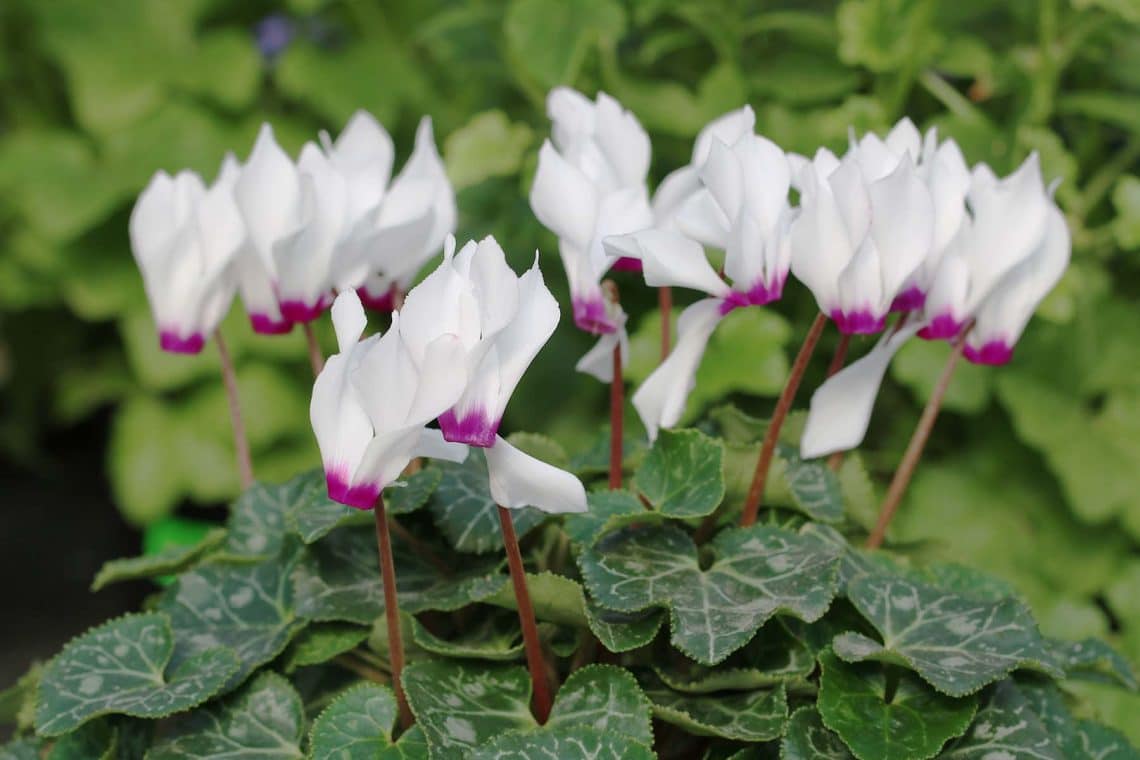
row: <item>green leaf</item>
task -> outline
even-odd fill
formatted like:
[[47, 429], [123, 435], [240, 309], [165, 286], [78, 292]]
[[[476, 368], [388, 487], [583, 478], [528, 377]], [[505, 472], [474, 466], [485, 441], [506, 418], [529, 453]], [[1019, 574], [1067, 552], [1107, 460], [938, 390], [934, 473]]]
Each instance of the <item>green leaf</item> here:
[[31, 732], [34, 728], [37, 696], [37, 692], [43, 669], [42, 663], [36, 662], [15, 683], [0, 693], [0, 724], [13, 724], [18, 732]]
[[788, 716], [788, 709], [785, 689], [782, 684], [771, 690], [744, 692], [734, 692], [712, 695], [693, 695], [680, 693], [664, 688], [647, 688], [646, 693], [653, 705], [653, 714], [659, 720], [678, 726], [695, 735], [753, 742], [774, 740], [783, 734]]
[[[610, 432], [607, 424], [594, 439], [590, 448], [576, 453], [570, 458], [569, 470], [580, 476], [600, 475], [608, 473], [610, 452]], [[634, 437], [627, 435], [622, 439], [623, 470], [627, 471], [637, 465], [648, 449], [644, 437]]]
[[227, 647], [238, 655], [241, 666], [227, 686], [235, 687], [258, 667], [281, 654], [292, 638], [304, 625], [295, 612], [290, 574], [296, 561], [295, 555], [286, 551], [286, 556], [257, 564], [241, 563], [221, 563], [206, 565], [181, 575], [159, 603], [158, 608], [169, 614], [180, 643], [173, 665], [200, 652], [218, 647]]
[[[501, 550], [503, 541], [496, 503], [491, 496], [486, 461], [482, 451], [474, 448], [463, 463], [439, 462], [438, 466], [442, 471], [442, 478], [429, 503], [429, 509], [436, 524], [453, 547], [459, 551], [483, 554]], [[512, 511], [512, 515], [517, 535], [521, 539], [546, 518], [538, 509], [526, 508]]]
[[[372, 113], [380, 122], [391, 125], [395, 122], [401, 102], [423, 82], [421, 76], [405, 58], [402, 49], [403, 41], [381, 31], [382, 40], [355, 38], [333, 50], [307, 41], [293, 42], [274, 66], [274, 79], [282, 94], [308, 104], [329, 123], [338, 126], [344, 124], [358, 108]], [[382, 89], [374, 87], [367, 81], [383, 71], [390, 86]], [[330, 87], [329, 82], [339, 82], [338, 86]]]
[[559, 689], [546, 728], [553, 729], [560, 727], [583, 726], [608, 734], [621, 734], [645, 745], [652, 744], [653, 736], [650, 718], [650, 701], [642, 691], [633, 675], [623, 668], [607, 665], [588, 665], [573, 672]]
[[483, 745], [468, 757], [472, 760], [530, 760], [537, 757], [557, 758], [561, 760], [653, 760], [656, 756], [649, 746], [635, 741], [629, 737], [583, 726], [574, 726], [545, 729], [530, 733], [509, 733], [498, 737]]
[[815, 707], [801, 707], [791, 714], [787, 726], [786, 733], [781, 743], [780, 754], [781, 760], [851, 760], [855, 759], [839, 736], [824, 726], [819, 713]]
[[564, 519], [563, 528], [572, 541], [583, 546], [591, 546], [599, 536], [612, 526], [616, 526], [619, 521], [613, 518], [620, 518], [630, 515], [647, 515], [646, 510], [636, 495], [629, 491], [619, 489], [594, 491], [587, 494], [588, 508], [587, 512], [567, 514]]
[[1089, 721], [1079, 720], [1070, 712], [1065, 696], [1055, 684], [1037, 679], [1028, 679], [1023, 683], [1018, 684], [1017, 689], [1039, 719], [1058, 750], [1060, 757], [1120, 758], [1120, 760], [1135, 760], [1140, 754], [1131, 747], [1124, 736], [1108, 728]]
[[942, 38], [935, 30], [931, 4], [918, 2], [892, 2], [888, 0], [846, 0], [838, 6], [836, 18], [840, 34], [838, 52], [841, 60], [850, 65], [862, 65], [877, 73], [892, 72], [904, 69], [918, 70], [935, 57], [943, 42]]
[[1119, 92], [1101, 91], [1084, 91], [1082, 92], [1069, 92], [1058, 100], [1057, 107], [1060, 112], [1080, 115], [1115, 126], [1132, 133], [1140, 134], [1140, 96], [1128, 95]]
[[206, 554], [218, 546], [225, 540], [226, 531], [215, 529], [210, 531], [199, 541], [192, 544], [171, 546], [155, 554], [148, 554], [138, 557], [113, 560], [106, 562], [95, 577], [91, 587], [91, 591], [97, 591], [110, 584], [132, 580], [151, 578], [181, 572], [199, 561]]
[[818, 708], [823, 724], [840, 736], [856, 757], [862, 760], [921, 760], [935, 756], [948, 739], [962, 735], [969, 725], [977, 709], [977, 697], [952, 698], [936, 691], [908, 672], [875, 663], [851, 665], [843, 662], [829, 651], [820, 655], [821, 672]]
[[777, 447], [777, 454], [783, 466], [780, 472], [791, 494], [793, 506], [814, 520], [830, 523], [840, 522], [844, 515], [843, 500], [839, 480], [823, 460], [806, 461], [800, 458], [797, 449], [781, 442]]
[[[524, 651], [520, 633], [517, 615], [484, 615], [478, 622], [464, 627], [457, 636], [447, 639], [435, 635], [416, 619], [412, 618], [412, 639], [416, 646], [424, 650], [444, 657], [467, 658], [491, 661], [511, 662], [520, 658]], [[551, 633], [548, 627], [546, 634]]]
[[310, 757], [332, 760], [373, 760], [392, 744], [390, 736], [398, 714], [396, 697], [388, 687], [367, 683], [351, 688], [335, 699], [314, 721], [310, 736]]
[[41, 760], [41, 740], [30, 738], [18, 738], [0, 747], [0, 760]]
[[622, 6], [612, 0], [586, 0], [571, 7], [556, 0], [511, 0], [503, 21], [503, 29], [509, 58], [514, 66], [542, 90], [575, 80], [590, 47], [600, 41], [613, 45], [624, 31], [626, 20]]
[[656, 510], [671, 517], [682, 518], [703, 517], [713, 512], [724, 496], [723, 444], [695, 430], [662, 430], [646, 455], [634, 478], [635, 487], [645, 495]]
[[48, 755], [46, 760], [115, 760], [117, 753], [117, 733], [107, 719], [93, 721], [89, 721], [78, 729], [57, 739]]
[[305, 757], [300, 748], [304, 731], [304, 714], [300, 697], [286, 679], [266, 671], [254, 679], [241, 691], [221, 701], [199, 709], [174, 724], [172, 733], [146, 755], [149, 760], [178, 760], [182, 758], [234, 758], [255, 756], [272, 760], [286, 760]]
[[[361, 510], [338, 503], [328, 498], [323, 471], [314, 471], [305, 481], [301, 489], [291, 501], [287, 515], [287, 522], [306, 544], [314, 543], [336, 528], [347, 525], [372, 525], [375, 519], [370, 510]], [[385, 510], [390, 516], [413, 512], [425, 504], [440, 482], [441, 474], [438, 468], [427, 467], [409, 476], [401, 478], [384, 490]]]
[[535, 722], [529, 707], [531, 684], [526, 669], [510, 666], [477, 666], [445, 661], [424, 661], [410, 664], [405, 668], [402, 681], [412, 710], [427, 739], [433, 757], [459, 757], [464, 750], [476, 747], [502, 733], [535, 728]]
[[701, 568], [696, 547], [689, 535], [671, 525], [621, 529], [606, 536], [579, 558], [584, 580], [593, 597], [601, 606], [627, 613], [660, 606], [671, 610], [672, 644], [702, 664], [715, 665], [749, 641], [764, 622], [779, 611], [811, 621], [823, 616], [837, 590], [838, 550], [810, 534], [797, 535], [781, 529], [762, 526], [721, 531], [707, 547], [715, 558], [706, 571]]
[[659, 678], [672, 690], [687, 693], [704, 694], [722, 691], [747, 691], [770, 688], [781, 683], [804, 682], [815, 667], [816, 653], [802, 638], [790, 631], [787, 624], [795, 621], [776, 618], [767, 623], [753, 640], [714, 669], [689, 662], [675, 662], [668, 666], [658, 664], [654, 669]]
[[311, 472], [296, 477], [286, 483], [279, 485], [256, 483], [233, 503], [227, 525], [228, 532], [225, 548], [226, 554], [249, 559], [262, 559], [277, 556], [281, 551], [286, 535], [286, 515], [299, 503], [308, 503], [315, 495], [318, 488], [317, 473]]
[[1112, 202], [1117, 214], [1112, 223], [1112, 232], [1117, 243], [1123, 250], [1135, 250], [1140, 248], [1140, 177], [1132, 175], [1124, 175], [1117, 181], [1112, 194]]
[[939, 691], [952, 696], [968, 695], [1005, 676], [1017, 667], [1028, 667], [1059, 677], [1063, 674], [1057, 668], [1024, 603], [1014, 598], [995, 602], [972, 599], [903, 578], [886, 576], [864, 576], [848, 585], [846, 594], [854, 606], [875, 628], [884, 639], [882, 645], [860, 634], [848, 633], [835, 638], [834, 647], [837, 655], [850, 662], [872, 659], [908, 666]]
[[1078, 642], [1052, 640], [1048, 642], [1051, 651], [1068, 678], [1077, 678], [1115, 683], [1134, 692], [1138, 689], [1138, 683], [1129, 662], [1104, 641], [1094, 638], [1088, 638]]
[[[304, 618], [321, 621], [341, 621], [369, 624], [383, 613], [382, 589], [374, 530], [362, 527], [347, 527], [334, 530], [321, 541], [306, 548], [293, 573], [294, 593], [297, 613]], [[454, 610], [492, 595], [502, 589], [504, 578], [499, 572], [501, 561], [498, 557], [474, 558], [446, 576], [430, 561], [396, 535], [392, 539], [400, 606], [403, 611], [414, 613], [426, 610]]]
[[250, 104], [260, 89], [262, 73], [262, 65], [256, 45], [251, 43], [248, 32], [233, 27], [208, 33], [198, 39], [198, 53], [195, 57], [196, 65], [186, 67], [179, 72], [182, 86], [193, 92], [200, 93], [209, 97], [224, 107], [231, 109], [240, 109]]
[[506, 114], [499, 110], [490, 110], [474, 115], [467, 123], [450, 134], [445, 141], [443, 153], [447, 173], [457, 191], [477, 184], [491, 177], [514, 175], [519, 172], [526, 154], [534, 139], [533, 130], [527, 124], [519, 122], [512, 123]]
[[665, 617], [664, 610], [655, 610], [639, 612], [623, 612], [608, 610], [599, 606], [592, 600], [588, 600], [586, 606], [587, 622], [591, 631], [605, 648], [614, 653], [626, 652], [647, 645], [655, 639]]
[[1013, 760], [1061, 760], [1066, 757], [1058, 751], [1043, 723], [1014, 683], [1006, 679], [994, 687], [985, 705], [979, 710], [973, 723], [962, 737], [948, 745], [941, 757], [963, 760], [985, 760], [989, 758], [1009, 758]]
[[300, 667], [320, 664], [354, 648], [368, 639], [370, 628], [341, 623], [317, 623], [307, 627], [296, 636], [285, 653], [282, 669], [288, 674]]
[[[582, 628], [586, 627], [585, 599], [580, 585], [571, 579], [548, 571], [535, 574], [527, 572], [526, 580], [529, 593], [537, 619]], [[486, 603], [517, 611], [517, 601], [513, 591], [512, 583], [508, 581], [501, 586], [497, 592], [480, 600]]]
[[196, 706], [217, 693], [237, 669], [238, 663], [233, 652], [225, 649], [212, 649], [185, 660], [169, 673], [167, 666], [175, 652], [174, 638], [169, 618], [160, 612], [124, 616], [104, 624], [71, 641], [45, 668], [40, 684], [36, 716], [36, 730], [42, 736], [59, 736], [96, 717], [115, 713], [144, 718], [160, 718]]

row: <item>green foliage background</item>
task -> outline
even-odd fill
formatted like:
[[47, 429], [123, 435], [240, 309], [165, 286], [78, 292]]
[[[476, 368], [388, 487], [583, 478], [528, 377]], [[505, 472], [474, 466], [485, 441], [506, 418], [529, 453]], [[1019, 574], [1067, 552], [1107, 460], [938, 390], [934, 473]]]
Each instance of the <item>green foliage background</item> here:
[[[1140, 5], [1134, 0], [1020, 2], [889, 0], [797, 3], [582, 0], [438, 1], [292, 0], [282, 3], [212, 0], [6, 0], [0, 7], [0, 445], [6, 458], [33, 466], [51, 455], [38, 443], [47, 430], [74, 426], [107, 405], [115, 408], [107, 444], [107, 470], [126, 519], [143, 526], [186, 502], [217, 503], [238, 491], [214, 355], [191, 359], [160, 354], [125, 235], [130, 203], [154, 170], [190, 167], [212, 176], [227, 149], [244, 156], [262, 119], [270, 119], [287, 149], [295, 151], [321, 127], [336, 131], [356, 108], [368, 108], [390, 128], [405, 156], [419, 115], [429, 113], [459, 195], [461, 239], [495, 232], [520, 267], [540, 248], [549, 280], [565, 295], [552, 238], [533, 219], [525, 198], [537, 148], [547, 129], [542, 97], [557, 82], [610, 91], [636, 113], [654, 138], [654, 180], [686, 161], [694, 133], [709, 119], [748, 101], [756, 108], [758, 129], [791, 151], [844, 147], [848, 130], [885, 129], [903, 114], [959, 140], [967, 157], [1007, 172], [1031, 149], [1039, 150], [1074, 232], [1074, 265], [1040, 311], [1008, 368], [960, 370], [923, 467], [898, 518], [895, 536], [920, 550], [994, 571], [1028, 597], [1047, 634], [1062, 636], [1108, 635], [1140, 663], [1140, 165]], [[306, 412], [310, 379], [300, 337], [255, 338], [237, 307], [223, 328], [236, 353], [258, 476], [278, 481], [317, 461]], [[770, 309], [739, 311], [719, 330], [701, 373], [692, 413], [725, 394], [765, 415], [814, 307], [801, 288]], [[506, 429], [542, 430], [578, 450], [604, 412], [603, 388], [567, 370], [590, 343], [566, 322], [528, 376], [510, 408]], [[896, 362], [864, 452], [876, 484], [893, 468], [946, 352], [944, 345], [915, 343]], [[654, 361], [657, 324], [651, 297], [630, 279], [618, 279], [636, 331], [633, 378], [644, 378]], [[252, 32], [257, 21], [274, 12], [292, 18], [298, 37], [275, 61], [262, 60]], [[1138, 710], [1135, 698], [1112, 696], [1103, 709]], [[823, 374], [815, 365], [800, 403]]]

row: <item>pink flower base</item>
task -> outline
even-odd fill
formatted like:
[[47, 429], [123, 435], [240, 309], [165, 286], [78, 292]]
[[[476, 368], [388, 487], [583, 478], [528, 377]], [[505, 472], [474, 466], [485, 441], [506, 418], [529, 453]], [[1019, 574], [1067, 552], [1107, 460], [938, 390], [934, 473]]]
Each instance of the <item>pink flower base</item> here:
[[374, 508], [381, 490], [379, 484], [367, 484], [349, 485], [347, 476], [338, 469], [326, 472], [326, 484], [329, 498], [340, 503], [359, 509], [368, 510]]
[[933, 319], [928, 326], [921, 329], [917, 334], [921, 338], [928, 340], [951, 339], [955, 338], [960, 332], [965, 323], [957, 320], [952, 316], [948, 314], [940, 314]]
[[266, 335], [278, 335], [290, 333], [294, 325], [291, 321], [282, 319], [276, 319], [265, 314], [254, 313], [249, 315], [250, 323], [255, 333]]
[[1008, 344], [1003, 340], [990, 340], [978, 348], [966, 344], [963, 352], [966, 359], [972, 363], [986, 365], [1004, 365], [1011, 360], [1013, 352], [1013, 346]]
[[643, 265], [640, 259], [622, 256], [618, 258], [611, 267], [612, 271], [630, 272], [639, 273], [643, 271]]
[[180, 336], [175, 330], [161, 330], [159, 338], [160, 346], [163, 351], [182, 354], [198, 354], [205, 345], [205, 337], [200, 333], [195, 333], [185, 337]]
[[890, 312], [904, 312], [917, 310], [924, 307], [927, 294], [917, 287], [911, 287], [896, 296], [890, 307]]
[[582, 330], [595, 334], [607, 334], [615, 332], [616, 326], [607, 314], [604, 302], [599, 298], [586, 300], [574, 298], [572, 301], [575, 324]]
[[781, 298], [786, 275], [776, 280], [770, 287], [763, 282], [759, 282], [746, 292], [734, 290], [724, 297], [719, 307], [720, 315], [726, 315], [735, 309], [748, 306], [763, 306]]
[[399, 289], [393, 285], [389, 290], [380, 295], [376, 295], [370, 292], [364, 287], [358, 288], [356, 292], [360, 298], [362, 303], [366, 308], [383, 313], [390, 313], [394, 311], [399, 293]]
[[311, 304], [298, 300], [289, 300], [281, 301], [279, 305], [283, 317], [293, 323], [305, 323], [313, 321], [320, 317], [332, 303], [332, 298], [326, 295], [320, 297], [315, 303]]
[[456, 443], [460, 443], [483, 448], [491, 448], [494, 444], [501, 420], [491, 421], [482, 409], [474, 409], [457, 418], [453, 410], [449, 410], [438, 418], [440, 429], [445, 440]]
[[829, 315], [841, 332], [845, 334], [873, 334], [879, 332], [884, 328], [886, 321], [886, 316], [877, 317], [868, 310], [860, 310], [849, 313], [834, 309]]

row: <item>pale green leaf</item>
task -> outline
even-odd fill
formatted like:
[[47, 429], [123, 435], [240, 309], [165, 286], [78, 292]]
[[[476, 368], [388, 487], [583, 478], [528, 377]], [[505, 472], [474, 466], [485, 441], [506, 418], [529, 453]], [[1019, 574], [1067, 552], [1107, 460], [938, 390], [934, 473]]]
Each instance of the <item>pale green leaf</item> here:
[[582, 513], [572, 513], [565, 516], [563, 525], [566, 532], [574, 542], [584, 546], [589, 546], [610, 527], [617, 524], [616, 518], [647, 513], [645, 508], [636, 495], [629, 491], [619, 489], [611, 490], [594, 491], [587, 494], [588, 510]]
[[612, 652], [625, 652], [647, 645], [655, 639], [665, 617], [664, 610], [653, 610], [637, 612], [623, 612], [611, 610], [598, 606], [593, 600], [588, 600], [586, 606], [587, 622], [591, 631], [605, 648]]
[[1006, 758], [1010, 760], [1069, 760], [1057, 748], [1041, 720], [1012, 681], [1007, 679], [996, 685], [965, 734], [959, 739], [949, 744], [941, 757], [959, 760], [989, 760], [993, 758]]
[[653, 715], [660, 720], [680, 727], [693, 734], [749, 742], [770, 741], [783, 734], [788, 716], [788, 709], [785, 689], [782, 684], [773, 689], [747, 692], [733, 692], [709, 695], [696, 695], [680, 693], [663, 687], [646, 689], [646, 693], [653, 705]]
[[210, 531], [197, 543], [167, 547], [158, 553], [109, 561], [104, 564], [93, 581], [91, 591], [97, 591], [110, 584], [132, 580], [151, 578], [181, 572], [196, 563], [206, 554], [223, 542], [226, 535], [225, 531], [216, 529]]
[[[551, 572], [545, 571], [537, 574], [527, 573], [526, 580], [533, 608], [537, 619], [582, 628], [586, 627], [585, 599], [580, 585], [572, 579]], [[517, 610], [517, 601], [513, 591], [512, 583], [508, 581], [495, 593], [479, 600], [486, 603]]]
[[556, 85], [574, 81], [590, 47], [601, 40], [614, 44], [625, 28], [625, 14], [621, 5], [613, 0], [584, 0], [571, 6], [554, 0], [511, 0], [502, 23], [508, 56], [518, 71], [544, 91]]
[[391, 743], [391, 733], [398, 714], [396, 698], [390, 688], [366, 682], [352, 688], [335, 699], [315, 720], [311, 729], [309, 757], [322, 760], [375, 760]]
[[332, 622], [311, 624], [296, 635], [286, 651], [283, 660], [282, 669], [289, 673], [300, 667], [320, 664], [354, 648], [368, 639], [370, 630], [366, 627], [350, 624]]
[[475, 115], [464, 125], [450, 134], [445, 141], [443, 153], [447, 173], [457, 191], [477, 184], [491, 177], [512, 175], [520, 171], [526, 152], [534, 139], [533, 131], [527, 124], [520, 122], [512, 123], [501, 110], [489, 110]]
[[634, 478], [635, 487], [646, 497], [656, 510], [671, 517], [682, 518], [704, 517], [713, 511], [724, 497], [723, 444], [695, 430], [662, 430], [648, 451]]

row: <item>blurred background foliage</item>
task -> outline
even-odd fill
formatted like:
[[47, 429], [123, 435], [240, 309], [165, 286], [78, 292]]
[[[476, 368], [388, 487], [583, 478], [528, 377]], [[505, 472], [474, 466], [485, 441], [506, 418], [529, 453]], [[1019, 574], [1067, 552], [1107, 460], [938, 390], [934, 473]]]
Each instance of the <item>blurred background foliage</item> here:
[[[196, 359], [161, 354], [127, 242], [127, 219], [133, 199], [155, 169], [193, 168], [211, 178], [227, 149], [244, 159], [261, 120], [272, 122], [284, 147], [295, 152], [321, 128], [336, 132], [356, 108], [366, 108], [388, 125], [405, 157], [419, 115], [429, 113], [460, 201], [459, 239], [495, 233], [521, 269], [540, 248], [549, 282], [566, 296], [553, 240], [532, 217], [525, 199], [537, 149], [547, 130], [544, 92], [559, 82], [612, 93], [636, 113], [654, 139], [653, 179], [688, 161], [692, 137], [706, 121], [747, 101], [756, 109], [758, 130], [790, 150], [844, 149], [849, 130], [884, 130], [903, 114], [958, 140], [968, 158], [1008, 172], [1031, 150], [1039, 150], [1075, 236], [1073, 266], [1043, 306], [1007, 368], [961, 367], [925, 461], [897, 521], [896, 539], [995, 572], [1017, 585], [1053, 636], [1109, 635], [1140, 664], [1140, 50], [1140, 3], [1135, 0], [762, 2], [746, 0], [465, 0], [265, 0], [5, 0], [0, 6], [0, 454], [9, 466], [65, 479], [69, 462], [47, 442], [94, 424], [116, 502], [126, 520], [137, 527], [231, 497], [238, 489], [216, 359], [209, 349]], [[299, 332], [283, 338], [253, 336], [237, 306], [222, 328], [238, 359], [241, 390], [259, 477], [281, 479], [318, 462], [306, 412], [311, 381]], [[795, 285], [775, 308], [738, 310], [718, 332], [700, 374], [689, 417], [726, 395], [758, 414], [766, 414], [815, 307]], [[604, 388], [569, 368], [591, 342], [565, 321], [512, 402], [505, 429], [546, 431], [574, 450], [589, 446], [605, 413]], [[945, 345], [914, 342], [895, 361], [862, 458], [880, 487], [898, 458], [947, 351]], [[627, 275], [617, 275], [634, 331], [633, 379], [642, 380], [654, 365], [658, 327], [653, 295]], [[1104, 692], [1101, 708], [1125, 717], [1140, 711], [1137, 699]], [[827, 358], [820, 356], [805, 384], [801, 404], [822, 377]]]

